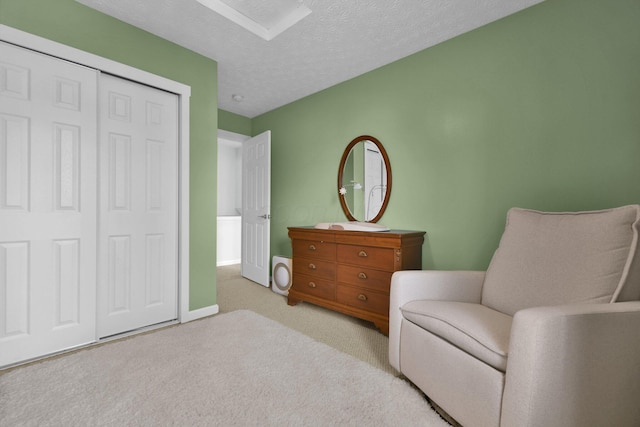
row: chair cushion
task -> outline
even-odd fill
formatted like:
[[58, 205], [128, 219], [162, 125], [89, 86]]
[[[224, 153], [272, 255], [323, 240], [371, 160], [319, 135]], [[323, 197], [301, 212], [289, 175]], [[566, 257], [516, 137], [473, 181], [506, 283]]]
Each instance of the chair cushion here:
[[503, 372], [506, 368], [512, 317], [478, 304], [447, 301], [417, 300], [408, 303], [401, 307], [402, 314], [405, 319], [430, 332], [489, 365]]
[[630, 267], [637, 253], [640, 206], [634, 205], [606, 210], [585, 212], [559, 213], [544, 212], [515, 208], [508, 212], [505, 231], [487, 271], [483, 285], [482, 304], [510, 315], [524, 308], [574, 303], [614, 302], [627, 280], [635, 287], [640, 281], [637, 277], [629, 277]]

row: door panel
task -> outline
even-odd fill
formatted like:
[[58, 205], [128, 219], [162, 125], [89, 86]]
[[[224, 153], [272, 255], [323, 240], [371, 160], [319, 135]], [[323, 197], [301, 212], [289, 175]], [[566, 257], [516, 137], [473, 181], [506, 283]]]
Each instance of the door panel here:
[[242, 204], [243, 208], [242, 215], [242, 275], [247, 278], [264, 286], [269, 287], [270, 229], [270, 155], [271, 137], [270, 130], [244, 142], [242, 158], [243, 166], [242, 193], [243, 197]]
[[96, 214], [96, 138], [97, 128], [95, 99], [97, 91], [97, 71], [0, 42], [0, 366], [14, 363], [95, 341], [96, 238], [97, 223]]
[[100, 81], [100, 195], [100, 244], [98, 337], [104, 337], [177, 318], [178, 200], [178, 99], [176, 95], [108, 75], [102, 75]]

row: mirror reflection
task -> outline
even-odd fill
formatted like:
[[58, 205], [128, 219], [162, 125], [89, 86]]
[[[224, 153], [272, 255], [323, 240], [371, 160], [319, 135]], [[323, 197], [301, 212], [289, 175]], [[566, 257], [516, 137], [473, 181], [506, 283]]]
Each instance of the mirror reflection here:
[[371, 136], [362, 136], [353, 140], [346, 149], [341, 162], [339, 173], [339, 190], [341, 204], [348, 218], [353, 221], [376, 222], [383, 214], [390, 192], [390, 167], [386, 153], [380, 142]]

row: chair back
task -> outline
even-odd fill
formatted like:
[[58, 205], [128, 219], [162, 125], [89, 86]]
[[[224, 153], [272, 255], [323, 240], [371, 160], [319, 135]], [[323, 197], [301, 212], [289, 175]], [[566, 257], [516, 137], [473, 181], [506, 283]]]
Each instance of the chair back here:
[[640, 299], [640, 255], [638, 233], [640, 222], [640, 204], [604, 210], [581, 212], [543, 212], [518, 208], [509, 209], [504, 234], [487, 270], [483, 287], [482, 304], [510, 315], [524, 308], [575, 303], [602, 303]]

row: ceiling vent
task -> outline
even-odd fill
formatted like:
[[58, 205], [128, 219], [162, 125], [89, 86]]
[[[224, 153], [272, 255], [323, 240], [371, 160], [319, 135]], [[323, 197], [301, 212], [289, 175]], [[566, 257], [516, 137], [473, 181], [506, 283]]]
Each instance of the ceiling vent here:
[[198, 2], [249, 31], [268, 41], [274, 38], [310, 14], [311, 10], [299, 0], [271, 0], [267, 1], [261, 0], [197, 0]]

